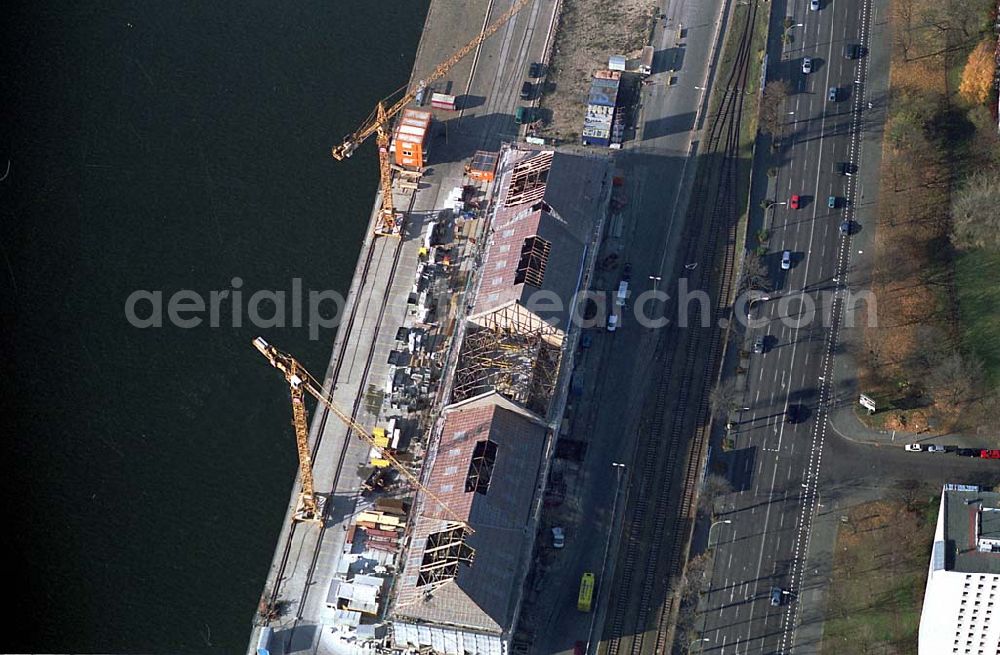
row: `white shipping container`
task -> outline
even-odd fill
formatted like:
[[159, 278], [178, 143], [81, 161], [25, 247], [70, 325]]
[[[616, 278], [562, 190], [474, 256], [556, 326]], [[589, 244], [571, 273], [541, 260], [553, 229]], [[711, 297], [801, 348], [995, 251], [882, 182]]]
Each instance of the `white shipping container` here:
[[450, 95], [438, 93], [434, 93], [431, 98], [431, 105], [436, 108], [451, 110], [456, 110], [456, 98], [454, 95]]

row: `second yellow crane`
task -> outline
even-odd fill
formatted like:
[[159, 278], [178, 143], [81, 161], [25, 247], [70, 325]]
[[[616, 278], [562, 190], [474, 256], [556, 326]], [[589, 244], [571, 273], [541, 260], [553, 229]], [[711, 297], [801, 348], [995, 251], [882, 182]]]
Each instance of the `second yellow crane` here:
[[323, 522], [323, 499], [315, 493], [311, 454], [309, 449], [307, 420], [306, 416], [303, 391], [309, 393], [348, 426], [350, 430], [370, 445], [417, 489], [442, 508], [445, 513], [462, 524], [471, 533], [465, 521], [420, 482], [418, 478], [387, 449], [378, 444], [372, 435], [351, 417], [339, 409], [322, 389], [322, 385], [292, 356], [277, 349], [262, 338], [258, 336], [253, 342], [254, 347], [276, 368], [282, 372], [289, 384], [301, 479], [301, 488], [293, 520], [307, 522]]

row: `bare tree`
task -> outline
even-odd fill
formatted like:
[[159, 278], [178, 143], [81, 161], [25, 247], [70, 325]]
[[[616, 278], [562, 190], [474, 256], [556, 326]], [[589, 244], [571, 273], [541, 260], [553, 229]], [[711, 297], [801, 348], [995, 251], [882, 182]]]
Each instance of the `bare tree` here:
[[993, 171], [979, 171], [970, 177], [966, 183], [955, 196], [951, 210], [953, 221], [953, 241], [956, 246], [963, 248], [988, 248], [995, 249], [1000, 247], [1000, 213], [996, 209], [1000, 204], [1000, 177]]
[[950, 404], [959, 404], [972, 399], [983, 378], [983, 365], [978, 359], [964, 358], [958, 353], [952, 353], [941, 360], [929, 371], [928, 380], [934, 396]]
[[738, 407], [738, 395], [734, 381], [730, 379], [722, 382], [711, 390], [709, 397], [709, 403], [712, 413], [717, 416], [723, 417]]
[[727, 494], [732, 493], [733, 487], [729, 479], [723, 475], [715, 474], [711, 474], [706, 477], [703, 490], [699, 497], [699, 511], [710, 516], [714, 513], [714, 508], [716, 500]]
[[892, 4], [892, 9], [897, 27], [893, 31], [894, 38], [902, 53], [904, 62], [909, 60], [909, 52], [913, 45], [912, 30], [913, 9], [912, 0], [901, 0]]
[[783, 109], [785, 101], [789, 95], [790, 88], [786, 80], [777, 80], [766, 83], [762, 95], [759, 113], [760, 130], [773, 136], [779, 133], [784, 117]]
[[770, 290], [771, 284], [767, 267], [762, 258], [756, 251], [751, 250], [747, 250], [744, 256], [741, 285], [743, 291], [751, 289], [765, 291]]
[[913, 479], [903, 479], [896, 482], [895, 487], [895, 495], [904, 506], [907, 512], [915, 512], [919, 507], [919, 501], [921, 497], [921, 484], [919, 480]]

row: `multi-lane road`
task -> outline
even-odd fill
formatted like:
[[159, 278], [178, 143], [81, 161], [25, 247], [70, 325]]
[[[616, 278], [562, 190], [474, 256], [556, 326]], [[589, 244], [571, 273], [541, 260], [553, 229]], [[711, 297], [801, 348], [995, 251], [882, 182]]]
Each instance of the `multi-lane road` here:
[[[604, 625], [616, 583], [614, 567], [627, 506], [636, 499], [632, 460], [637, 436], [643, 428], [644, 401], [663, 363], [654, 359], [661, 330], [641, 325], [636, 316], [638, 297], [656, 287], [668, 290], [683, 267], [683, 233], [696, 157], [699, 119], [704, 114], [706, 81], [711, 78], [715, 44], [724, 2], [671, 2], [652, 34], [657, 53], [649, 86], [645, 86], [635, 119], [637, 134], [615, 158], [616, 173], [621, 179], [627, 204], [612, 222], [621, 229], [610, 228], [600, 256], [617, 255], [617, 263], [594, 272], [593, 288], [611, 295], [624, 274], [624, 262], [631, 266], [630, 298], [619, 329], [612, 334], [599, 327], [592, 330], [593, 346], [578, 355], [574, 376], [583, 384], [582, 396], [574, 400], [567, 439], [586, 445], [581, 463], [557, 463], [568, 484], [566, 507], [551, 514], [567, 531], [567, 546], [554, 555], [544, 572], [537, 572], [537, 592], [529, 591], [521, 622], [522, 631], [532, 637], [531, 654], [571, 652], [578, 640], [592, 653], [598, 652], [598, 643], [607, 637]], [[580, 576], [586, 570], [597, 575], [593, 613], [580, 613], [575, 606]], [[656, 316], [666, 310], [655, 302], [642, 307], [642, 311]], [[688, 26], [680, 39], [679, 26]]]
[[[791, 43], [773, 42], [767, 78], [788, 80], [791, 93], [782, 111], [786, 121], [773, 161], [762, 162], [756, 176], [775, 165], [778, 174], [768, 181], [767, 196], [777, 203], [759, 226], [769, 230], [769, 264], [774, 290], [766, 301], [753, 303], [747, 343], [762, 339], [764, 352], [751, 355], [734, 430], [735, 448], [724, 456], [735, 491], [716, 506], [717, 520], [707, 534], [715, 556], [711, 585], [700, 614], [700, 653], [814, 653], [820, 650], [824, 601], [838, 509], [858, 499], [874, 495], [893, 478], [923, 476], [927, 479], [957, 481], [982, 473], [985, 462], [947, 455], [916, 457], [897, 448], [875, 448], [845, 441], [829, 429], [829, 412], [844, 403], [857, 402], [841, 345], [845, 327], [841, 326], [847, 294], [860, 292], [868, 284], [856, 264], [872, 243], [873, 207], [877, 199], [879, 128], [889, 62], [879, 15], [886, 8], [880, 0], [820, 0], [819, 9], [810, 9], [810, 0], [796, 0], [789, 5]], [[772, 16], [771, 32], [782, 31], [782, 16]], [[790, 269], [780, 265], [783, 251], [791, 251]], [[781, 589], [780, 605], [771, 604], [772, 589]], [[812, 72], [802, 72], [803, 57], [812, 58]], [[840, 163], [849, 163], [850, 176], [837, 171]], [[848, 57], [843, 46], [857, 46], [856, 56]]]

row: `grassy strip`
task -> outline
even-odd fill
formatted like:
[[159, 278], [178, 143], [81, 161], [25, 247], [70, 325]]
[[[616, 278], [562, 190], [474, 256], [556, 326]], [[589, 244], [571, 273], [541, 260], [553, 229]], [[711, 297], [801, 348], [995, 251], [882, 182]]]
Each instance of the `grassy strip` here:
[[935, 501], [914, 502], [908, 504], [901, 501], [878, 501], [855, 506], [849, 510], [839, 529], [835, 548], [833, 573], [824, 628], [823, 655], [841, 655], [845, 653], [893, 653], [897, 655], [917, 654], [917, 637], [921, 604], [938, 505]]
[[978, 356], [984, 364], [984, 370], [991, 385], [1000, 384], [1000, 319], [996, 310], [1000, 305], [1000, 253], [977, 250], [959, 255], [955, 262], [956, 272], [955, 276], [960, 314], [963, 349]]

